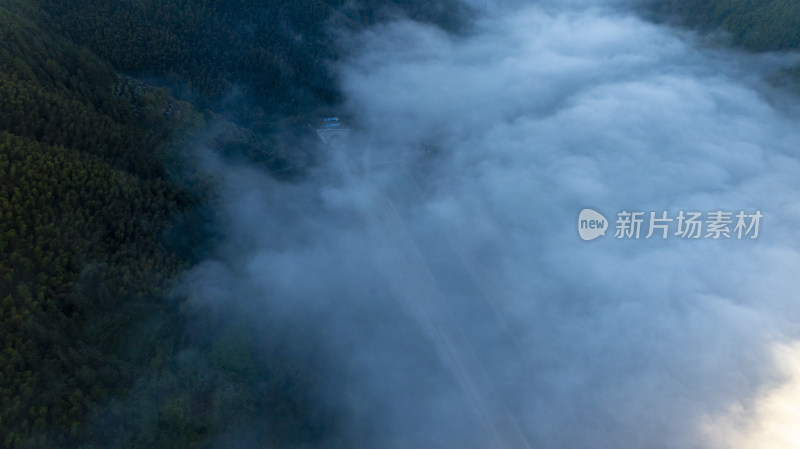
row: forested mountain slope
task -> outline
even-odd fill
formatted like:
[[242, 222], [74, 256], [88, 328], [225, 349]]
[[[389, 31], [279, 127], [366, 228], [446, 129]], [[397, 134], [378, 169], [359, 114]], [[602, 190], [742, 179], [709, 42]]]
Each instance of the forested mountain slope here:
[[[180, 304], [165, 298], [203, 240], [202, 193], [178, 184], [166, 174], [174, 171], [172, 150], [190, 130], [203, 128], [213, 116], [204, 107], [224, 109], [230, 91], [241, 90], [251, 99], [252, 110], [233, 114], [258, 126], [268, 126], [271, 117], [297, 113], [337, 101], [335, 86], [325, 68], [325, 60], [337, 57], [326, 30], [331, 23], [353, 28], [402, 12], [439, 22], [450, 14], [443, 8], [386, 2], [365, 2], [345, 8], [343, 2], [219, 2], [207, 0], [122, 2], [91, 0], [67, 2], [4, 0], [0, 3], [0, 335], [0, 447], [195, 447], [256, 418], [280, 420], [263, 444], [285, 444], [317, 438], [323, 418], [308, 418], [316, 412], [303, 411], [304, 374], [287, 362], [255, 362], [246, 344], [234, 334], [202, 342], [197, 359], [175, 359], [187, 344]], [[119, 74], [125, 73], [177, 86], [200, 107], [173, 99], [168, 92]], [[239, 146], [254, 143], [221, 138], [218, 143]], [[269, 157], [270, 147], [247, 151]]]
[[0, 442], [5, 447], [45, 447], [81, 438], [87, 411], [130, 382], [138, 360], [115, 353], [126, 329], [136, 317], [161, 311], [161, 298], [184, 263], [163, 241], [175, 215], [190, 211], [196, 201], [186, 190], [165, 180], [160, 153], [168, 139], [203, 119], [187, 105], [172, 101], [173, 112], [167, 117], [162, 113], [169, 101], [154, 91], [137, 99], [147, 111], [137, 115], [128, 98], [114, 94], [118, 78], [113, 68], [86, 50], [47, 30], [45, 17], [32, 3], [4, 1], [0, 7], [0, 229], [0, 327], [4, 344], [0, 353]]
[[659, 13], [675, 19], [680, 23], [705, 31], [723, 30], [729, 34], [733, 44], [754, 51], [800, 50], [800, 0], [668, 0], [656, 2], [654, 6]]
[[342, 49], [336, 46], [331, 34], [332, 29], [353, 29], [388, 18], [405, 15], [455, 28], [467, 10], [457, 1], [428, 2], [373, 0], [348, 1], [342, 0], [311, 0], [289, 1], [147, 0], [136, 2], [121, 2], [110, 0], [85, 0], [66, 2], [43, 0], [45, 11], [58, 18], [60, 30], [79, 44], [89, 47], [119, 70], [124, 72], [165, 77], [195, 94], [194, 99], [202, 102], [210, 99], [215, 106], [235, 89], [243, 91], [256, 104], [270, 113], [298, 113], [323, 103], [332, 104], [338, 99], [335, 83], [328, 72], [328, 62], [337, 59]]
[[[751, 52], [776, 52], [800, 50], [800, 0], [668, 0], [650, 2], [648, 14], [659, 21], [665, 21], [696, 30], [704, 34], [714, 36], [714, 40]], [[792, 91], [798, 91], [800, 84], [800, 64], [784, 70], [772, 78], [776, 83], [788, 86]]]

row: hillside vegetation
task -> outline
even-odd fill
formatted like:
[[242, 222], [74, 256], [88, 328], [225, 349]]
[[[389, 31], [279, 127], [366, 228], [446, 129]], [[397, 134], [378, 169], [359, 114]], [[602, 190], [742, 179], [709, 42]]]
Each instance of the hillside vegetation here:
[[[239, 429], [266, 428], [250, 447], [309, 444], [322, 437], [332, 420], [309, 405], [314, 373], [282, 357], [259, 358], [238, 329], [222, 326], [213, 338], [195, 338], [184, 326], [188, 318], [178, 299], [169, 299], [179, 273], [196, 261], [208, 243], [210, 215], [202, 179], [190, 189], [169, 176], [180, 171], [175, 150], [190, 133], [218, 120], [207, 108], [225, 111], [235, 106], [235, 117], [259, 130], [269, 129], [273, 120], [336, 103], [339, 97], [325, 64], [339, 55], [328, 34], [330, 25], [353, 29], [400, 13], [439, 22], [453, 11], [401, 2], [271, 1], [150, 0], [123, 2], [106, 0], [50, 1], [3, 0], [0, 4], [0, 336], [0, 448], [95, 447], [200, 447]], [[231, 148], [262, 160], [268, 169], [283, 164], [273, 139], [230, 123], [223, 127], [232, 135], [212, 139], [224, 154]], [[148, 82], [170, 86], [185, 102]]]
[[733, 44], [746, 49], [760, 52], [767, 51], [800, 50], [800, 0], [667, 0], [653, 3], [655, 10], [663, 16], [669, 17], [687, 26], [707, 32], [722, 30], [729, 35]]

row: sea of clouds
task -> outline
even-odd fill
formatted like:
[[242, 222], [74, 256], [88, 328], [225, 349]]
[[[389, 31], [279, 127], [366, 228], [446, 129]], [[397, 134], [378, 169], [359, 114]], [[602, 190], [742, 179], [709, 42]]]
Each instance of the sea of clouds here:
[[[204, 167], [220, 181], [222, 243], [215, 256], [186, 273], [182, 287], [194, 305], [211, 313], [236, 312], [257, 323], [265, 342], [277, 342], [309, 357], [323, 375], [317, 399], [342, 419], [330, 447], [611, 449], [772, 448], [800, 447], [800, 326], [800, 238], [800, 133], [796, 100], [764, 81], [797, 58], [792, 55], [748, 55], [704, 46], [697, 36], [643, 20], [622, 2], [595, 1], [487, 4], [467, 32], [454, 36], [432, 26], [401, 20], [340, 38], [352, 56], [335, 67], [346, 101], [342, 111], [353, 131], [346, 148], [319, 147], [323, 162], [301, 181], [278, 181], [259, 169], [204, 156]], [[613, 234], [616, 214], [623, 210], [677, 214], [680, 210], [763, 213], [758, 239], [643, 239], [616, 239]], [[612, 223], [605, 237], [586, 243], [577, 236], [577, 216], [587, 206], [603, 213]]]

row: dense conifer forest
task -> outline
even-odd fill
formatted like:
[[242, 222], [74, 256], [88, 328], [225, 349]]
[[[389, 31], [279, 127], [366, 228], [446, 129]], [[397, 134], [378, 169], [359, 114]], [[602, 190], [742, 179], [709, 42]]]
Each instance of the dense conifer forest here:
[[685, 25], [707, 32], [722, 31], [726, 33], [734, 45], [753, 51], [775, 51], [800, 49], [800, 3], [796, 0], [699, 0], [695, 1], [669, 0], [655, 4], [656, 11], [666, 15]]

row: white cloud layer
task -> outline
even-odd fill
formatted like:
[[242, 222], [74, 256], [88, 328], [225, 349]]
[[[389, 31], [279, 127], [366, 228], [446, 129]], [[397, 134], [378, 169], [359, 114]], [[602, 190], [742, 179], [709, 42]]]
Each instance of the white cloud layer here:
[[[329, 375], [324, 387], [325, 402], [338, 411], [345, 425], [335, 441], [350, 447], [652, 449], [797, 447], [780, 433], [794, 431], [800, 369], [793, 343], [799, 339], [800, 177], [798, 111], [761, 80], [791, 58], [787, 56], [746, 56], [697, 48], [691, 39], [626, 13], [573, 1], [570, 7], [495, 6], [470, 35], [455, 37], [430, 27], [403, 21], [352, 37], [356, 56], [338, 68], [355, 132], [344, 155], [333, 151], [327, 163], [302, 183], [279, 183], [252, 168], [210, 164], [222, 181], [227, 239], [217, 260], [205, 262], [187, 274], [185, 285], [196, 305], [243, 310], [263, 323], [267, 338], [288, 338], [299, 350], [311, 346], [327, 355], [317, 362]], [[578, 239], [576, 218], [583, 207], [593, 207], [613, 220], [618, 211], [762, 211], [761, 235], [755, 240], [616, 240], [611, 232], [592, 243]]]

